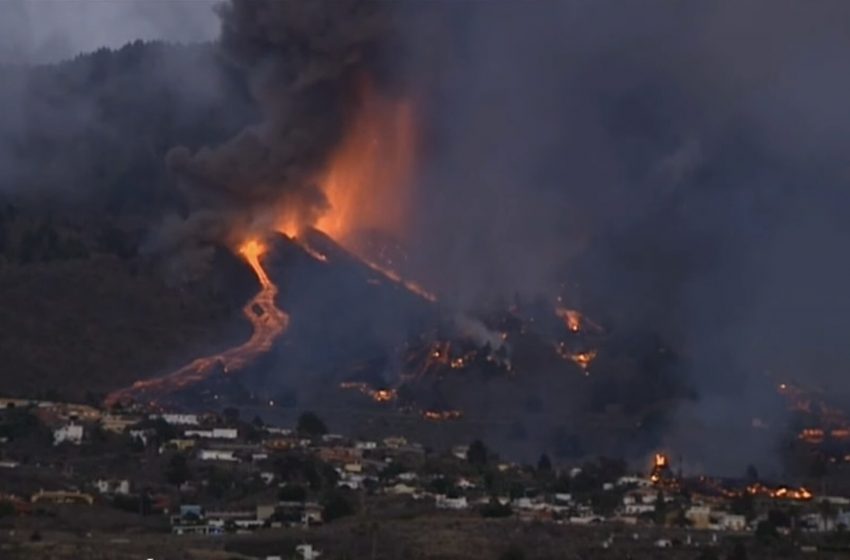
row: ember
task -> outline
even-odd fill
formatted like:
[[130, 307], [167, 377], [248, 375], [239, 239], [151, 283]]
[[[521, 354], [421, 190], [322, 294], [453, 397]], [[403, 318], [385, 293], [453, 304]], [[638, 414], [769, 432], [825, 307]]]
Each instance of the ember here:
[[652, 470], [650, 475], [650, 479], [653, 484], [658, 484], [670, 478], [670, 466], [668, 457], [662, 453], [656, 453], [654, 457]]
[[345, 390], [355, 390], [369, 397], [376, 402], [384, 403], [396, 400], [398, 395], [396, 390], [392, 389], [374, 389], [367, 384], [362, 382], [344, 382], [339, 384], [339, 388]]
[[422, 412], [422, 417], [427, 420], [434, 421], [447, 421], [460, 419], [463, 415], [461, 411], [453, 410], [433, 411], [435, 410], [427, 410]]

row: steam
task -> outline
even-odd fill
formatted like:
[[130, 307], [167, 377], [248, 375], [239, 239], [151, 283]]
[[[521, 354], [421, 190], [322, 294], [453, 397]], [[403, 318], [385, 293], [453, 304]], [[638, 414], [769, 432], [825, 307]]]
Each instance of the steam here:
[[491, 330], [481, 321], [475, 318], [465, 314], [459, 314], [455, 316], [455, 323], [461, 332], [475, 341], [480, 346], [489, 345], [492, 349], [496, 350], [502, 347], [504, 341], [500, 334]]

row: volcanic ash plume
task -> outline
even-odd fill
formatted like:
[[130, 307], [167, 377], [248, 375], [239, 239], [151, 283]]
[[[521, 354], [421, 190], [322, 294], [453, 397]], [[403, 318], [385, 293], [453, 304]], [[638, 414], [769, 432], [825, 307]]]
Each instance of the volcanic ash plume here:
[[246, 75], [252, 93], [263, 112], [263, 122], [249, 127], [221, 146], [202, 149], [193, 154], [185, 147], [175, 148], [167, 159], [188, 199], [191, 213], [213, 214], [222, 225], [215, 229], [240, 238], [215, 240], [236, 244], [251, 228], [279, 229], [282, 221], [299, 227], [315, 223], [330, 205], [319, 183], [326, 160], [339, 145], [360, 100], [363, 76], [377, 76], [378, 55], [390, 40], [389, 15], [377, 4], [355, 0], [333, 0], [309, 2], [278, 0], [233, 0], [219, 9], [222, 22], [221, 48], [226, 59]]

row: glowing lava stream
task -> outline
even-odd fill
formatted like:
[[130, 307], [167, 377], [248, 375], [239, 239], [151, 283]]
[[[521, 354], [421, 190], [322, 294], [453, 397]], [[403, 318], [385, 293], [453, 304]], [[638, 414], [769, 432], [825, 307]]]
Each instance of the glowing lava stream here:
[[199, 358], [171, 373], [161, 377], [137, 381], [130, 387], [110, 393], [104, 402], [108, 406], [127, 401], [140, 401], [145, 395], [164, 394], [173, 392], [206, 379], [220, 368], [226, 373], [243, 368], [260, 355], [270, 349], [275, 339], [287, 329], [289, 322], [289, 316], [275, 306], [275, 300], [278, 290], [267, 274], [259, 259], [267, 248], [258, 240], [248, 240], [239, 248], [239, 252], [253, 269], [260, 283], [261, 289], [243, 308], [243, 313], [253, 326], [253, 334], [245, 343], [213, 355]]

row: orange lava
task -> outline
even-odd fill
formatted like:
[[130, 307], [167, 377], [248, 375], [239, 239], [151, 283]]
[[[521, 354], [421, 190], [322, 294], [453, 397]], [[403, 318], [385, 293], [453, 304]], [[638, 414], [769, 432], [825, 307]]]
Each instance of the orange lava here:
[[161, 377], [137, 381], [132, 386], [110, 393], [105, 400], [106, 407], [129, 401], [141, 401], [145, 398], [171, 393], [206, 379], [220, 369], [227, 374], [243, 368], [263, 353], [269, 350], [276, 338], [288, 328], [289, 316], [275, 306], [275, 300], [278, 290], [267, 274], [260, 261], [260, 257], [265, 253], [266, 248], [260, 241], [251, 239], [242, 244], [238, 251], [253, 269], [259, 281], [261, 289], [243, 308], [243, 314], [253, 325], [253, 333], [249, 340], [242, 344], [213, 355], [199, 358], [173, 372]]

